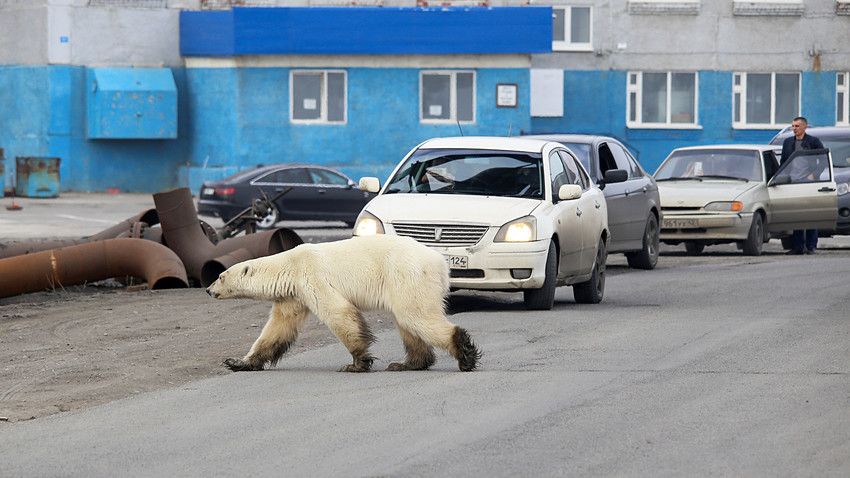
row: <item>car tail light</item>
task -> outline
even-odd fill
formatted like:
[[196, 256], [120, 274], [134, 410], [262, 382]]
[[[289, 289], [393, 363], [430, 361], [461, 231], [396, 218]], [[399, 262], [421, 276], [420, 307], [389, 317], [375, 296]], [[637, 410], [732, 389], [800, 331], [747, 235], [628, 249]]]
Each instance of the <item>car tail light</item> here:
[[230, 196], [234, 194], [235, 190], [233, 187], [216, 187], [214, 190], [214, 195], [217, 196]]

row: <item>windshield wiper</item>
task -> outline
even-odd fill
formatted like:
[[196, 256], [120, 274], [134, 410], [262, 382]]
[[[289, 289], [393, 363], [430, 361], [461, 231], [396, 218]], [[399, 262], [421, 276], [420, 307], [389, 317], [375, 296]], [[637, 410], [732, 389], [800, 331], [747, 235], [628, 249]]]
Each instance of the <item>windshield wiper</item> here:
[[738, 180], [748, 182], [750, 181], [748, 179], [739, 177], [722, 175], [703, 175], [702, 178], [721, 179]]
[[686, 180], [684, 181], [691, 180], [702, 181], [702, 177], [672, 177], [668, 178], [656, 179], [656, 182], [669, 181]]

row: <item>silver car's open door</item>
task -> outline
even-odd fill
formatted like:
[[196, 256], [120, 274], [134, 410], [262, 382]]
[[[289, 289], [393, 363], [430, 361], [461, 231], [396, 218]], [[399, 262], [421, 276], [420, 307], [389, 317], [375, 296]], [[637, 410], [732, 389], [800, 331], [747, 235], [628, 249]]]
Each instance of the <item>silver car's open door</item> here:
[[771, 201], [772, 216], [768, 223], [768, 231], [773, 232], [804, 229], [835, 229], [838, 214], [836, 186], [831, 156], [828, 149], [796, 151], [780, 167], [768, 184], [768, 191]]

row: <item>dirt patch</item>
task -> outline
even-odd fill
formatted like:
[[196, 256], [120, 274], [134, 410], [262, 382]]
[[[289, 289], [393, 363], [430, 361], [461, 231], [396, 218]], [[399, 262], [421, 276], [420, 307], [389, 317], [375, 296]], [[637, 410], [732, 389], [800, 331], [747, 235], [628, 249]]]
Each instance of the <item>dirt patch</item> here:
[[[29, 294], [0, 300], [0, 421], [20, 421], [98, 405], [137, 394], [180, 385], [199, 379], [232, 373], [221, 365], [223, 358], [243, 356], [257, 337], [268, 316], [271, 303], [248, 300], [215, 301], [201, 288], [154, 291], [124, 287], [112, 280], [93, 285], [81, 286], [58, 291]], [[319, 320], [311, 316], [288, 355], [338, 341]], [[395, 326], [390, 314], [370, 313], [365, 317], [375, 333]]]

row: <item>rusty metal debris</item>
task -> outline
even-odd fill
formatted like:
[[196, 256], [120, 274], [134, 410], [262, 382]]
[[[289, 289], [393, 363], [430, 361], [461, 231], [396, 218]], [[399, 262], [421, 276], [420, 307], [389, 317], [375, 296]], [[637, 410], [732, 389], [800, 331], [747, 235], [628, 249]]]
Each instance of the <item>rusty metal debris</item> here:
[[304, 243], [292, 229], [280, 228], [256, 233], [256, 222], [265, 214], [262, 208], [274, 201], [266, 195], [219, 231], [198, 218], [189, 188], [181, 188], [169, 192], [154, 194], [155, 209], [144, 211], [92, 236], [76, 239], [0, 244], [0, 298], [44, 290], [49, 290], [116, 277], [135, 277], [145, 280], [151, 289], [182, 288], [192, 286], [208, 286], [229, 266], [245, 260], [278, 253]]
[[190, 279], [198, 280], [204, 288], [211, 284], [224, 269], [243, 260], [279, 253], [301, 244], [303, 240], [291, 229], [281, 228], [224, 239], [214, 245], [198, 225], [198, 217], [188, 188], [181, 188], [165, 193], [154, 194], [154, 202], [157, 209], [165, 243], [174, 250], [184, 263]]
[[142, 239], [118, 238], [71, 246], [8, 258], [0, 260], [0, 298], [44, 290], [59, 289], [68, 286], [120, 276], [128, 276], [144, 278], [151, 289], [188, 288], [188, 280], [182, 263], [175, 253], [163, 245]]
[[290, 186], [271, 198], [260, 187], [261, 198], [254, 199], [251, 206], [242, 211], [225, 224], [218, 232], [219, 237], [224, 238], [229, 238], [238, 235], [241, 231], [250, 234], [257, 232], [257, 223], [269, 214], [274, 206], [275, 201], [293, 189], [294, 187]]

